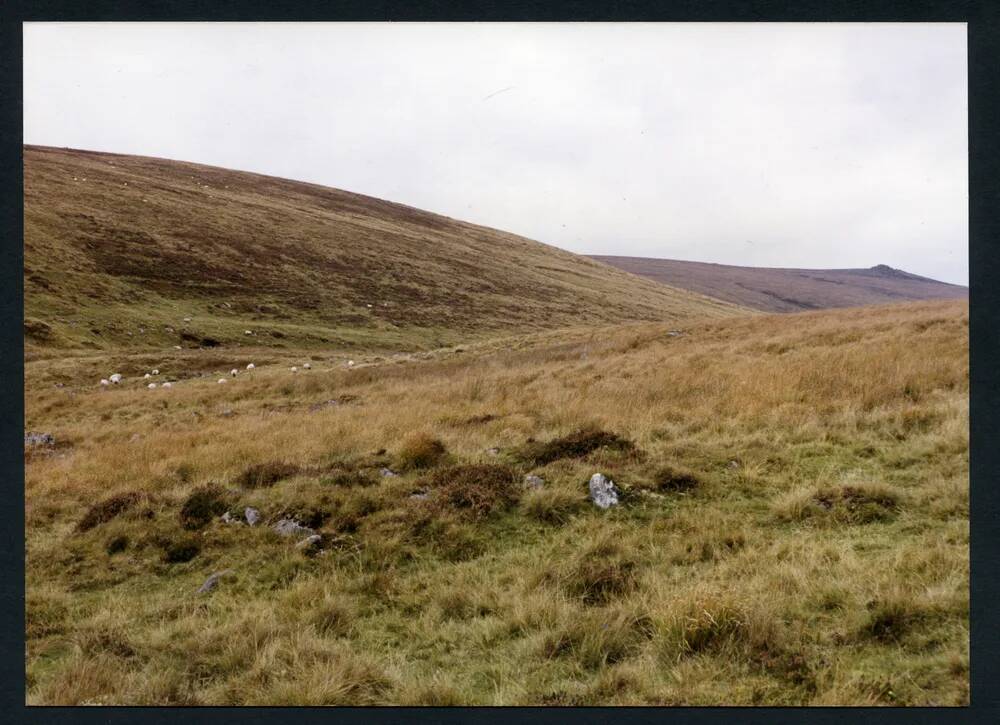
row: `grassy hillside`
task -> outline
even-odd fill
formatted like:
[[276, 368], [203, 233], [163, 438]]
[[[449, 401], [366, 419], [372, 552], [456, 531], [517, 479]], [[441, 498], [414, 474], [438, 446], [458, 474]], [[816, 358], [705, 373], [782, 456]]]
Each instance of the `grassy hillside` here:
[[[214, 378], [248, 359], [236, 350], [173, 351], [171, 355], [98, 353], [26, 363], [26, 429], [54, 435], [55, 440], [26, 450], [27, 700], [37, 704], [673, 704], [956, 705], [968, 703], [968, 306], [962, 301], [693, 322], [671, 337], [668, 324], [646, 323], [533, 335], [396, 358], [362, 357], [351, 371], [316, 354], [311, 371], [289, 372], [312, 354], [271, 349], [254, 370], [220, 385]], [[623, 491], [620, 506], [602, 512], [587, 500], [587, 481], [596, 471], [609, 475]], [[303, 550], [271, 529], [284, 516], [320, 531], [320, 543]], [[149, 390], [138, 374], [155, 365], [174, 388]], [[94, 379], [129, 364], [122, 386], [99, 390]], [[224, 523], [223, 513], [241, 517], [247, 506], [260, 510], [258, 525]], [[214, 590], [196, 593], [211, 573], [223, 573]], [[545, 480], [537, 490], [520, 485], [529, 472]]]
[[791, 312], [816, 309], [837, 308], [933, 299], [968, 299], [968, 288], [921, 277], [883, 265], [865, 269], [841, 269], [819, 270], [745, 267], [674, 260], [609, 256], [593, 256], [592, 258], [636, 275], [644, 276], [662, 283], [765, 312]]
[[200, 165], [140, 157], [25, 146], [25, 336], [30, 348], [166, 349], [207, 344], [412, 349], [434, 347], [509, 331], [528, 331], [638, 319], [678, 321], [695, 316], [725, 316], [741, 311], [732, 305], [663, 286], [537, 242], [381, 200], [319, 186]]

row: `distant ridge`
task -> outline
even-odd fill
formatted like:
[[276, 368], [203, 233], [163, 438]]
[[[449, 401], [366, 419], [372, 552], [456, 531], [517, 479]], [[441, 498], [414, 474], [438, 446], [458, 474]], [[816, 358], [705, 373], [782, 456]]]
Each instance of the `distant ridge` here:
[[617, 256], [590, 255], [594, 259], [631, 273], [649, 278], [665, 284], [766, 312], [792, 312], [815, 309], [836, 308], [919, 300], [968, 298], [968, 288], [923, 277], [882, 264], [865, 269], [826, 269], [760, 268], [675, 260]]

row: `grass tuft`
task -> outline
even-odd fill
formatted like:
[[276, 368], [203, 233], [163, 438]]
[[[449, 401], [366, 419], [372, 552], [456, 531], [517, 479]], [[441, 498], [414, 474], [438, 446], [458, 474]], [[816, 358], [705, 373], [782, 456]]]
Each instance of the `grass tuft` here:
[[520, 453], [523, 460], [537, 466], [546, 465], [560, 459], [573, 458], [581, 458], [601, 448], [606, 448], [618, 451], [632, 451], [636, 448], [632, 442], [613, 433], [593, 427], [584, 427], [567, 435], [544, 442], [534, 442], [525, 444]]
[[433, 491], [435, 503], [446, 508], [461, 511], [477, 519], [487, 516], [495, 511], [505, 509], [516, 503], [521, 494], [516, 471], [509, 466], [497, 464], [463, 464], [447, 467], [433, 472], [427, 479], [428, 488]]
[[215, 518], [226, 512], [231, 504], [230, 496], [226, 491], [216, 484], [209, 484], [193, 491], [184, 502], [179, 513], [181, 524], [185, 529], [193, 530], [203, 528]]
[[435, 466], [443, 459], [447, 452], [446, 448], [443, 442], [427, 433], [417, 432], [407, 437], [403, 442], [398, 452], [397, 457], [399, 467], [405, 471], [428, 468]]
[[255, 464], [248, 467], [236, 477], [235, 483], [243, 488], [250, 489], [269, 487], [283, 480], [296, 475], [299, 471], [299, 467], [290, 463], [278, 461]]
[[111, 520], [128, 510], [131, 509], [145, 497], [141, 492], [129, 491], [114, 495], [95, 504], [89, 509], [78, 523], [76, 529], [80, 532], [85, 532], [101, 524]]

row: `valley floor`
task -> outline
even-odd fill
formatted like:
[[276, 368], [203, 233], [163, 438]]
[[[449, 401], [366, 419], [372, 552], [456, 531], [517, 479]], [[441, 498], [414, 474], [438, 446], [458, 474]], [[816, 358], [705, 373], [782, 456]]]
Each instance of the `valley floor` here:
[[[42, 357], [26, 363], [26, 431], [52, 433], [55, 442], [26, 448], [27, 702], [34, 704], [418, 704], [963, 705], [969, 700], [968, 304], [950, 301], [690, 323], [671, 336], [669, 325], [652, 323], [541, 334], [411, 356], [359, 359], [349, 368], [344, 354], [246, 349]], [[604, 511], [587, 500], [587, 481], [601, 471], [621, 489], [620, 505]], [[320, 541], [301, 547], [272, 529], [280, 519], [293, 519], [318, 531]], [[173, 388], [148, 390], [141, 373], [155, 366]], [[260, 512], [257, 525], [223, 522], [223, 514], [242, 521], [247, 506]], [[114, 371], [126, 375], [122, 386], [97, 386]], [[214, 589], [198, 593], [207, 577], [222, 572]], [[540, 488], [521, 484], [527, 473], [543, 478]], [[242, 373], [219, 385], [233, 366]]]

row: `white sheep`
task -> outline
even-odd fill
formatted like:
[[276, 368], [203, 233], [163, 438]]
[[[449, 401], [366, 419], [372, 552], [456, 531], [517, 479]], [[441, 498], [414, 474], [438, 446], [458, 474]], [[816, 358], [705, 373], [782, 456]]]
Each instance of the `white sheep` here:
[[219, 384], [224, 384], [228, 381], [224, 378], [221, 378], [217, 380]]
[[307, 370], [311, 369], [311, 364], [307, 362], [308, 363], [304, 363], [302, 367]]
[[148, 389], [155, 389], [157, 386], [157, 384], [155, 383], [149, 383], [147, 386]]
[[253, 363], [249, 363], [246, 367], [246, 370], [251, 371], [255, 369], [255, 365]]
[[355, 363], [353, 360], [349, 360], [347, 364], [349, 367], [354, 365]]
[[295, 366], [294, 366], [290, 368], [290, 369], [292, 373], [296, 373], [298, 370], [299, 369]]
[[153, 369], [152, 371], [152, 375], [156, 376], [160, 374], [158, 369]]
[[148, 379], [152, 376], [151, 375], [150, 373], [146, 373], [143, 377], [145, 378], [143, 379]]
[[250, 330], [245, 330], [244, 332], [245, 336], [252, 336], [253, 334], [254, 333]]
[[234, 368], [235, 369], [231, 369], [230, 373], [231, 377], [235, 377], [234, 378], [238, 375], [238, 370]]
[[165, 381], [162, 385], [163, 388], [170, 388], [172, 387], [172, 383], [168, 381], [166, 383]]
[[175, 345], [174, 348], [176, 350], [180, 350], [183, 348], [179, 345]]
[[110, 384], [108, 379], [101, 379], [100, 381], [100, 385], [103, 386], [107, 386]]
[[191, 322], [193, 318], [189, 317], [184, 317], [183, 320], [185, 322]]
[[122, 378], [122, 374], [115, 373], [110, 376], [110, 382], [117, 385], [121, 382]]

